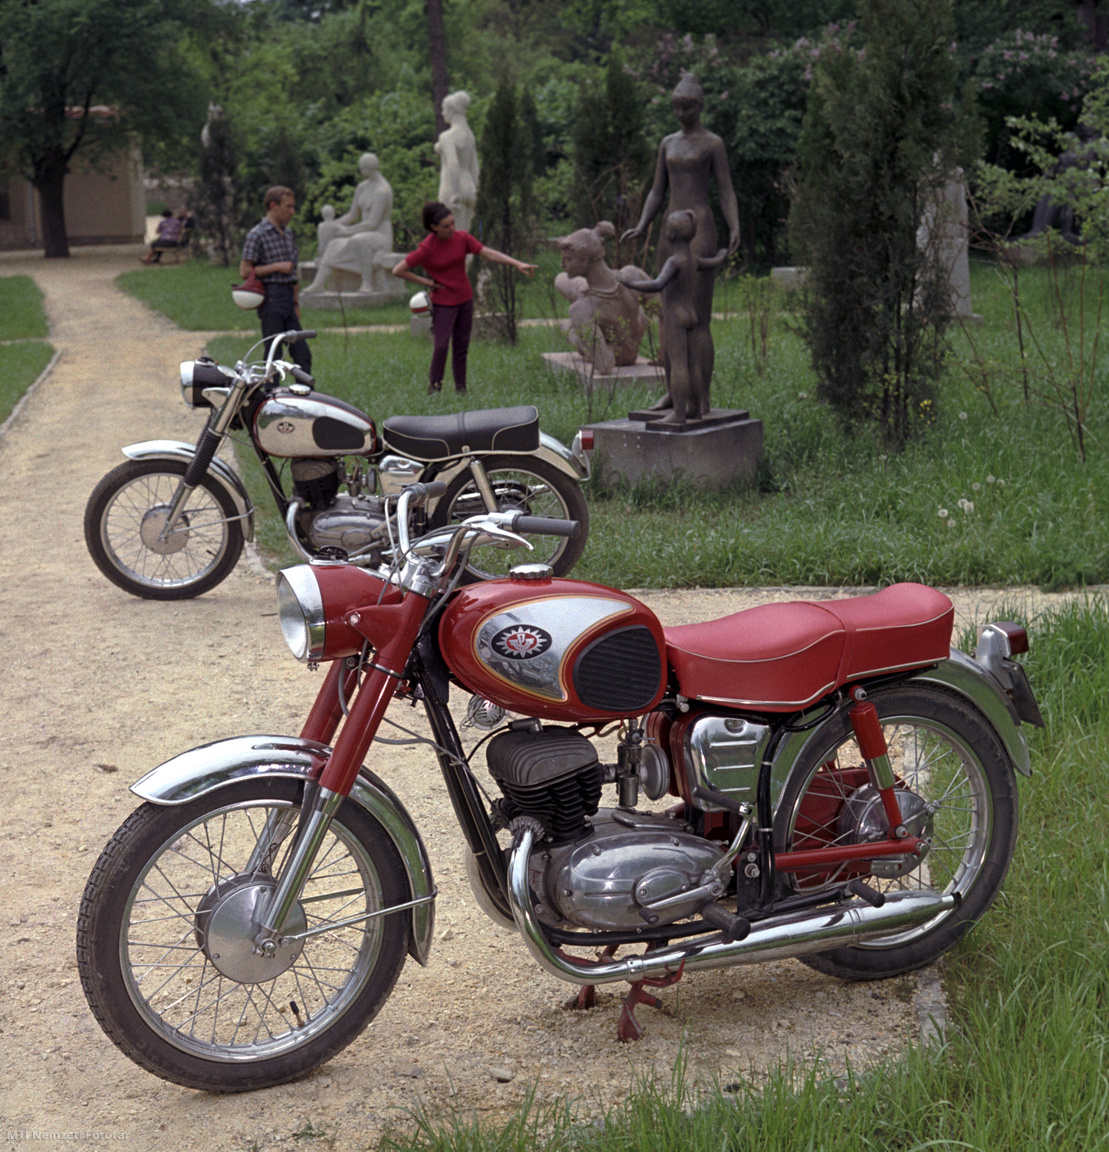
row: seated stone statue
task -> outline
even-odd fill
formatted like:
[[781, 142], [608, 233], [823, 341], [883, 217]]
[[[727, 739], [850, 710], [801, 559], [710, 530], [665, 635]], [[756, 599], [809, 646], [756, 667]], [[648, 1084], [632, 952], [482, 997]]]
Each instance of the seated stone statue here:
[[322, 209], [323, 219], [318, 227], [319, 252], [317, 273], [312, 283], [304, 290], [305, 294], [323, 291], [332, 270], [340, 270], [360, 275], [361, 281], [358, 291], [366, 292], [388, 290], [388, 269], [374, 266], [374, 258], [380, 253], [391, 253], [393, 244], [392, 218], [393, 194], [391, 186], [380, 173], [377, 157], [368, 152], [360, 158], [359, 170], [364, 179], [357, 186], [350, 210], [342, 216], [337, 216], [329, 204]]
[[634, 365], [649, 321], [635, 293], [621, 282], [624, 277], [634, 281], [647, 280], [646, 274], [634, 265], [625, 266], [618, 275], [605, 261], [604, 239], [615, 235], [614, 225], [603, 220], [593, 229], [583, 228], [557, 240], [563, 269], [555, 278], [555, 287], [570, 301], [569, 320], [561, 322], [571, 344], [599, 375], [610, 375], [615, 367]]

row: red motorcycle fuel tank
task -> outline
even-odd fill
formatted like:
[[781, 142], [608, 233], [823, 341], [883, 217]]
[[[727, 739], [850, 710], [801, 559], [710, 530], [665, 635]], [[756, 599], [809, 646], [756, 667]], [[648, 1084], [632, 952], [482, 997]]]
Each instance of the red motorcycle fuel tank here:
[[662, 625], [647, 607], [625, 593], [598, 584], [555, 578], [519, 578], [511, 577], [478, 583], [459, 592], [444, 612], [439, 625], [440, 647], [450, 671], [469, 689], [515, 712], [555, 721], [578, 722], [639, 716], [656, 707], [668, 682]]
[[288, 390], [277, 390], [258, 407], [254, 417], [254, 430], [257, 441], [265, 452], [275, 457], [323, 457], [341, 454], [367, 454], [375, 451], [376, 431], [373, 421], [355, 407], [337, 398], [314, 391], [301, 395]]

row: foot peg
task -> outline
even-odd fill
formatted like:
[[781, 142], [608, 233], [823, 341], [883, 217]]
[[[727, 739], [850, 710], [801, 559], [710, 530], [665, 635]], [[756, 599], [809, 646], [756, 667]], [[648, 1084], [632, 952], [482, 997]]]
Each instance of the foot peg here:
[[845, 890], [849, 893], [861, 899], [872, 907], [877, 908], [883, 907], [886, 901], [885, 894], [873, 888], [860, 879], [856, 879], [847, 883]]
[[751, 923], [744, 918], [730, 913], [725, 909], [716, 904], [710, 904], [701, 910], [701, 915], [703, 919], [721, 932], [727, 940], [740, 941], [746, 938], [751, 930]]

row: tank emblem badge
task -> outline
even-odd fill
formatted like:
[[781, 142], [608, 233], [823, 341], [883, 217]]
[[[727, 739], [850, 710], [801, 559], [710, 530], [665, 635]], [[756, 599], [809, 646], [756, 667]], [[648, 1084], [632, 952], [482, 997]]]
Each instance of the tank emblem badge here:
[[517, 625], [504, 628], [492, 638], [491, 645], [496, 652], [502, 656], [518, 660], [526, 660], [542, 655], [552, 646], [552, 636], [543, 629], [533, 626]]
[[282, 434], [290, 434], [294, 432], [296, 427], [294, 423], [290, 421], [281, 421], [276, 426], [277, 431]]

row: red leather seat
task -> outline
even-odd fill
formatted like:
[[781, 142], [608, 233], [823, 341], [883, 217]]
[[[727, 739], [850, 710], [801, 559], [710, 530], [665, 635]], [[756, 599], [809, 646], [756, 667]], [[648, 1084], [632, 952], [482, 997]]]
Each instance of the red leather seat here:
[[680, 693], [687, 698], [772, 711], [792, 711], [811, 704], [841, 685], [878, 674], [932, 664], [949, 657], [954, 608], [947, 595], [920, 584], [901, 583], [863, 597], [817, 602], [801, 601], [757, 606], [711, 622], [664, 628], [669, 661], [676, 674]]

